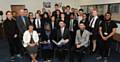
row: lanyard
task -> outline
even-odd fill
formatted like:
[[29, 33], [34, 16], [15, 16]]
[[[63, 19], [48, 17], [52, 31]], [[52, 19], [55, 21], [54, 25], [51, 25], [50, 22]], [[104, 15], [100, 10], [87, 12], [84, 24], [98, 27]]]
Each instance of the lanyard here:
[[105, 32], [108, 32], [109, 24], [108, 22], [108, 25], [105, 21]]

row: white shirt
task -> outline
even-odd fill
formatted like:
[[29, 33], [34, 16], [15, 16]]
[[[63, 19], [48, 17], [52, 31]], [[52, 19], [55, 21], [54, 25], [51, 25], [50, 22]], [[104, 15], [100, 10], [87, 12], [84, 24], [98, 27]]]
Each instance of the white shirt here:
[[32, 24], [34, 20], [33, 19], [29, 20], [31, 21]]
[[75, 20], [71, 19], [70, 22], [70, 26], [69, 30], [71, 31], [75, 31], [73, 29], [73, 21]]
[[[27, 47], [30, 42], [31, 38], [31, 34], [28, 30], [24, 32], [23, 37], [23, 46], [26, 47]], [[32, 36], [33, 39], [36, 44], [39, 40], [39, 37], [37, 32], [35, 31], [33, 31]]]
[[63, 37], [65, 27], [64, 27], [62, 28], [61, 29], [61, 33]]
[[78, 26], [80, 22], [82, 20], [82, 16], [78, 16]]
[[[35, 24], [37, 28], [41, 28], [41, 20], [39, 19], [35, 19]], [[39, 21], [39, 26], [38, 24]]]
[[90, 22], [90, 27], [93, 28], [95, 27], [95, 23], [98, 17], [99, 16], [96, 16], [92, 18]]
[[54, 29], [54, 22], [52, 22], [52, 29]]

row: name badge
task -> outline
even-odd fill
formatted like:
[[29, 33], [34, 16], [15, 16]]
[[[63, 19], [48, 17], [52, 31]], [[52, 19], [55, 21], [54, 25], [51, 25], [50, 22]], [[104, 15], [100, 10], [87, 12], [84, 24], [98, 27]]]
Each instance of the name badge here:
[[108, 33], [106, 32], [104, 32], [104, 35], [108, 35]]

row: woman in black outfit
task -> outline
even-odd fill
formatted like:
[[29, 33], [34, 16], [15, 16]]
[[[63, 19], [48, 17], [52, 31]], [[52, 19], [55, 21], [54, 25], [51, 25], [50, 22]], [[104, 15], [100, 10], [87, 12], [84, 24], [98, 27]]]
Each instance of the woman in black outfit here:
[[50, 24], [50, 18], [48, 14], [48, 12], [44, 12], [43, 15], [42, 21], [43, 21], [45, 27], [46, 24]]

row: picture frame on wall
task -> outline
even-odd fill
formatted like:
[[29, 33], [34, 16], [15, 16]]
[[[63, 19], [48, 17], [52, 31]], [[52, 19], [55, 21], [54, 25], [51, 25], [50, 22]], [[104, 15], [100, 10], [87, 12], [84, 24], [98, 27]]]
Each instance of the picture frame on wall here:
[[51, 8], [51, 2], [43, 2], [43, 7], [46, 8]]

